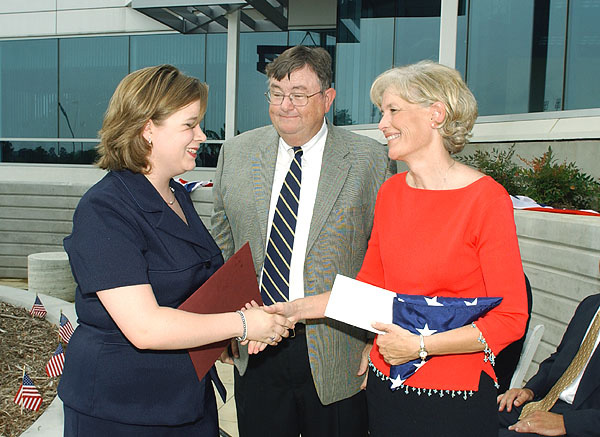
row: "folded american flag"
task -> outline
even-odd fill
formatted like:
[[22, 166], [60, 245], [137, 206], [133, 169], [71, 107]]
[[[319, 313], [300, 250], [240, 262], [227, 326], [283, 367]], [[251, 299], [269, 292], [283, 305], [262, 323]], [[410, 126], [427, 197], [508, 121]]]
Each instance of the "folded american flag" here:
[[59, 334], [62, 340], [66, 344], [68, 344], [71, 337], [74, 331], [72, 325], [66, 316], [61, 312], [60, 320], [59, 325]]
[[41, 319], [44, 319], [47, 313], [47, 312], [41, 301], [37, 295], [34, 303], [30, 311], [30, 315], [34, 317], [37, 317]]
[[30, 410], [38, 411], [42, 402], [42, 397], [30, 378], [25, 371], [23, 378], [23, 381], [16, 395], [15, 394], [14, 402], [19, 405]]
[[56, 377], [61, 375], [63, 371], [64, 365], [64, 351], [62, 346], [60, 342], [57, 348], [53, 355], [50, 359], [45, 368], [46, 372], [49, 377]]
[[[501, 302], [502, 298], [498, 297], [460, 298], [431, 296], [398, 294], [393, 303], [393, 323], [417, 335], [429, 336], [437, 332], [442, 332], [457, 328], [471, 323], [496, 306]], [[391, 390], [397, 389], [424, 364], [419, 358], [400, 365], [392, 365], [390, 369]]]

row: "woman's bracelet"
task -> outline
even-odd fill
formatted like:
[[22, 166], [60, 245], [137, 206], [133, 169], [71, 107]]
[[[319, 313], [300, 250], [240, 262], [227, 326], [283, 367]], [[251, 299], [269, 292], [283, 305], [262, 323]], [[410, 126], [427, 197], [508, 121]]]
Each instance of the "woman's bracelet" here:
[[237, 310], [236, 313], [240, 315], [243, 327], [243, 331], [242, 336], [235, 337], [237, 338], [235, 339], [241, 342], [245, 341], [247, 338], [247, 325], [245, 315], [242, 310]]
[[472, 322], [471, 325], [474, 328], [479, 330], [479, 333], [478, 340], [484, 347], [484, 362], [485, 362], [489, 361], [493, 367], [494, 365], [495, 367], [495, 356], [488, 344], [486, 340], [481, 332], [474, 322]]

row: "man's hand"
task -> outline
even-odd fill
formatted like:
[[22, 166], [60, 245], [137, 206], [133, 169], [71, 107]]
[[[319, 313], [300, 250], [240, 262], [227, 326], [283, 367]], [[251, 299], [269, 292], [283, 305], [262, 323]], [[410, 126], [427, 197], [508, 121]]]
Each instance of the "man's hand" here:
[[359, 376], [365, 374], [363, 381], [360, 387], [362, 391], [365, 390], [367, 385], [368, 374], [367, 369], [368, 371], [368, 361], [371, 350], [373, 346], [373, 340], [372, 340], [366, 344], [362, 352], [361, 356], [361, 360], [357, 374]]
[[238, 341], [235, 339], [231, 339], [230, 345], [220, 355], [219, 359], [222, 363], [229, 364], [233, 365], [234, 363], [233, 358], [239, 358], [239, 352]]
[[249, 341], [247, 342], [248, 348], [248, 353], [249, 355], [258, 354], [258, 353], [263, 351], [269, 345], [266, 343], [261, 342], [257, 341]]
[[503, 411], [506, 407], [506, 411], [508, 412], [512, 411], [512, 406], [521, 406], [526, 402], [530, 401], [534, 398], [534, 394], [532, 390], [527, 388], [513, 388], [498, 396], [497, 399], [498, 406], [499, 411]]
[[[271, 342], [269, 343], [264, 341], [252, 340], [247, 339], [243, 342], [241, 344], [248, 347], [248, 355], [257, 354], [265, 349], [268, 345], [275, 346], [283, 339], [289, 336], [289, 329], [293, 328], [295, 324], [288, 319], [285, 323], [288, 329], [285, 329], [283, 333], [270, 338]], [[242, 310], [260, 309], [266, 313], [280, 318], [282, 315], [275, 311], [268, 311], [269, 306], [264, 306], [260, 307], [253, 299], [251, 302], [245, 304], [245, 308], [242, 308]]]
[[274, 304], [264, 307], [265, 311], [271, 314], [277, 314], [281, 315], [289, 320], [294, 323], [303, 318], [300, 312], [300, 306], [298, 300], [295, 300], [287, 302], [275, 302]]
[[535, 411], [519, 421], [515, 424], [508, 427], [508, 429], [521, 433], [534, 433], [545, 436], [562, 436], [566, 434], [563, 416], [555, 413], [538, 411]]

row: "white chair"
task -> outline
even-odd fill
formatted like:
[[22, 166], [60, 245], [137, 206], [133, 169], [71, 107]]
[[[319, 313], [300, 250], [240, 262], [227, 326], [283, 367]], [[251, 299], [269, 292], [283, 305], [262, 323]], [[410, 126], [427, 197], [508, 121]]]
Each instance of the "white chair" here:
[[543, 335], [545, 328], [543, 324], [538, 324], [530, 330], [527, 334], [519, 361], [512, 378], [509, 388], [521, 388], [527, 371], [531, 363]]

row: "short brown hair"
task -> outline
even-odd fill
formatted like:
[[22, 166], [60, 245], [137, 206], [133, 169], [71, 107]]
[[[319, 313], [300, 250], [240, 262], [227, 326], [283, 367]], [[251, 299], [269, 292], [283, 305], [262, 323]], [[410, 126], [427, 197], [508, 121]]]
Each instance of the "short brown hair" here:
[[181, 73], [176, 67], [169, 65], [159, 65], [138, 70], [127, 75], [118, 85], [109, 103], [100, 132], [100, 143], [97, 147], [99, 158], [95, 164], [101, 168], [111, 170], [128, 169], [136, 173], [147, 173], [151, 170], [148, 158], [152, 147], [142, 136], [143, 128], [150, 119], [158, 125], [175, 112], [195, 101], [200, 101], [200, 112], [198, 116], [198, 123], [203, 118], [206, 108], [208, 92], [208, 86], [197, 79]]
[[446, 116], [443, 122], [437, 127], [443, 139], [444, 146], [449, 153], [456, 153], [461, 151], [467, 142], [478, 114], [476, 100], [457, 70], [432, 61], [422, 61], [415, 64], [390, 69], [378, 76], [372, 84], [370, 95], [372, 102], [380, 108], [384, 92], [389, 89], [393, 93], [409, 103], [427, 106], [439, 101], [445, 106]]
[[332, 61], [331, 57], [327, 51], [320, 47], [308, 47], [300, 45], [289, 48], [280, 55], [272, 62], [266, 66], [266, 74], [269, 79], [273, 78], [279, 81], [286, 77], [290, 77], [291, 73], [304, 67], [307, 66], [314, 71], [318, 78], [321, 86], [321, 91], [325, 91], [331, 87], [332, 79]]

